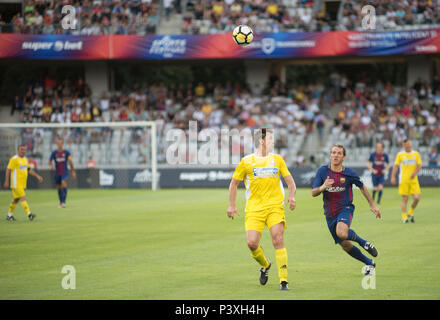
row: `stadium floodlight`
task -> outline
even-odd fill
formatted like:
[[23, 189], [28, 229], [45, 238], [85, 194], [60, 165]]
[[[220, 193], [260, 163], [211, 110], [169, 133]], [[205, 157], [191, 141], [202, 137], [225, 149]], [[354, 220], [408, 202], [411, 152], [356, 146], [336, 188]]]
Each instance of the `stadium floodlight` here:
[[8, 157], [15, 153], [18, 144], [29, 144], [32, 148], [32, 153], [42, 160], [39, 168], [48, 168], [48, 159], [52, 150], [56, 149], [56, 139], [61, 138], [65, 140], [65, 149], [70, 149], [72, 156], [76, 161], [76, 168], [85, 168], [87, 160], [92, 156], [96, 162], [96, 168], [109, 169], [151, 168], [151, 184], [152, 190], [157, 190], [158, 186], [157, 159], [157, 130], [155, 121], [132, 121], [128, 122], [99, 122], [61, 123], [0, 123], [0, 144], [2, 157], [0, 163], [4, 167]]

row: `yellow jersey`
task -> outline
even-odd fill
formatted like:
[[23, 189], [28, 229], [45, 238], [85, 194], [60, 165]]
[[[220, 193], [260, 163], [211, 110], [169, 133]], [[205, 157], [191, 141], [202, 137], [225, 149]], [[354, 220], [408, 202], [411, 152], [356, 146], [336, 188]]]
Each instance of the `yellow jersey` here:
[[259, 157], [254, 154], [244, 157], [234, 171], [233, 178], [237, 180], [243, 180], [246, 188], [246, 212], [251, 212], [264, 210], [268, 208], [277, 207], [283, 208], [284, 202], [284, 187], [279, 176], [286, 177], [291, 175], [287, 167], [283, 158], [279, 155], [271, 153], [265, 157]]
[[16, 155], [10, 159], [7, 168], [11, 171], [10, 182], [10, 189], [26, 189], [28, 173], [29, 165], [28, 159], [25, 157], [20, 158]]
[[410, 179], [411, 174], [416, 170], [417, 166], [422, 164], [420, 154], [416, 151], [412, 151], [409, 153], [402, 151], [396, 155], [396, 158], [394, 164], [400, 167], [399, 179], [399, 183], [412, 182], [418, 182], [417, 175], [412, 179]]

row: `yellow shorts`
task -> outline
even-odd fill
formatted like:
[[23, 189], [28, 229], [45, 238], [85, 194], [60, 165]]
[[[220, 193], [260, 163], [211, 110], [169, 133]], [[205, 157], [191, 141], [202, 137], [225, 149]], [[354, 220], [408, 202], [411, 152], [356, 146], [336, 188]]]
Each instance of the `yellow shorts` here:
[[405, 195], [420, 194], [421, 192], [420, 186], [418, 182], [419, 181], [412, 181], [410, 182], [404, 182], [399, 184], [398, 191], [399, 195]]
[[269, 230], [273, 226], [279, 223], [284, 223], [284, 229], [287, 229], [285, 218], [284, 208], [270, 208], [260, 211], [246, 212], [245, 221], [245, 231], [252, 230], [256, 230], [262, 234], [264, 228], [266, 224]]
[[26, 195], [24, 189], [22, 188], [14, 188], [16, 189], [12, 189], [12, 194], [14, 199], [20, 198]]

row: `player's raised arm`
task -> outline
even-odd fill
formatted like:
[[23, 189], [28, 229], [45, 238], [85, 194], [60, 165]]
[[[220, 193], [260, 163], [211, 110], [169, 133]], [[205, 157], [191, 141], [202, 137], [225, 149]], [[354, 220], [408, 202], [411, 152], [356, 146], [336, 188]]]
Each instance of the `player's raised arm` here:
[[[312, 196], [315, 197], [319, 195], [323, 192], [328, 188], [332, 186], [334, 182], [334, 179], [329, 179], [331, 178], [327, 176], [326, 180], [324, 181], [322, 185], [320, 185], [316, 186], [316, 183], [314, 183], [314, 187], [312, 190]], [[317, 182], [316, 178], [315, 177], [315, 182]]]
[[227, 211], [227, 214], [229, 218], [234, 219], [235, 214], [239, 216], [239, 214], [237, 210], [235, 205], [236, 201], [237, 189], [240, 182], [240, 180], [235, 180], [237, 179], [232, 178], [229, 187], [229, 207]]

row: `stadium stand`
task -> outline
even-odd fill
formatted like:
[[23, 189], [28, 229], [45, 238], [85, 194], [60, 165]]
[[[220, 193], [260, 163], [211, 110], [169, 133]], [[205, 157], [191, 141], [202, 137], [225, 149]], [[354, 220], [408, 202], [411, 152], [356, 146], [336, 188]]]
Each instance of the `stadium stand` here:
[[[384, 141], [386, 147], [392, 155], [399, 150], [403, 138], [408, 137], [414, 141], [414, 147], [419, 149], [425, 162], [431, 146], [440, 146], [440, 86], [438, 81], [431, 84], [419, 80], [411, 87], [401, 87], [375, 80], [365, 79], [353, 82], [340, 75], [336, 89], [340, 91], [341, 101], [335, 101], [334, 87], [301, 86], [285, 90], [276, 84], [271, 88], [266, 88], [260, 95], [238, 86], [218, 84], [209, 89], [202, 83], [189, 87], [158, 84], [146, 85], [137, 84], [130, 90], [103, 93], [99, 100], [93, 101], [90, 97], [90, 90], [82, 78], [71, 81], [67, 79], [57, 84], [50, 78], [30, 84], [23, 97], [16, 97], [10, 112], [18, 112], [22, 122], [45, 122], [132, 121], [138, 120], [155, 121], [158, 125], [158, 145], [163, 147], [158, 156], [160, 163], [165, 161], [165, 137], [168, 130], [175, 128], [187, 129], [188, 121], [197, 120], [199, 129], [210, 128], [219, 131], [221, 127], [236, 128], [255, 128], [266, 125], [279, 129], [276, 142], [277, 151], [285, 157], [288, 163], [294, 164], [298, 153], [312, 135], [316, 135], [322, 150], [321, 158], [325, 158], [332, 143], [343, 143], [352, 150], [349, 161], [363, 163], [377, 141]], [[103, 139], [108, 139], [112, 152], [118, 154], [126, 142], [140, 141], [135, 129], [121, 136], [107, 132], [103, 135], [92, 135], [82, 136], [79, 129], [68, 140], [74, 150], [78, 150], [78, 163], [85, 163], [91, 154], [98, 165], [112, 162], [112, 153], [99, 153]], [[57, 138], [43, 139], [49, 133], [39, 130], [24, 130], [31, 150], [35, 154], [45, 155], [37, 148], [48, 148]], [[148, 157], [144, 154], [123, 149], [122, 153], [144, 162]], [[96, 139], [94, 143], [84, 139]], [[46, 159], [40, 158], [43, 165]], [[85, 150], [90, 144], [90, 151]]]
[[[71, 34], [75, 35], [126, 34], [137, 34], [142, 35], [156, 33], [159, 16], [159, 0], [142, 1], [138, 0], [132, 1], [86, 0], [65, 1], [43, 0], [24, 0], [23, 16], [19, 12], [13, 17], [9, 23], [4, 21], [3, 24], [8, 24], [14, 33], [38, 34]], [[73, 30], [68, 29], [64, 30], [61, 25], [62, 19], [61, 7], [70, 4], [75, 8], [77, 16], [76, 22], [77, 28]]]
[[259, 0], [255, 1], [236, 1], [232, 0], [218, 1], [207, 1], [197, 0], [195, 1], [188, 1], [187, 10], [183, 18], [182, 33], [187, 34], [209, 34], [227, 32], [232, 32], [235, 26], [241, 24], [250, 25], [257, 32], [277, 32], [286, 31], [290, 32], [301, 31], [330, 30], [327, 22], [318, 15], [313, 14], [314, 1], [285, 0], [281, 1], [263, 1]]
[[[277, 151], [286, 157], [288, 164], [297, 163], [298, 152], [306, 150], [308, 146], [318, 145], [321, 151], [317, 162], [325, 158], [331, 143], [342, 142], [354, 150], [351, 154], [351, 163], [363, 164], [376, 141], [383, 140], [391, 155], [400, 148], [403, 137], [410, 137], [426, 162], [430, 147], [440, 147], [440, 86], [437, 78], [431, 83], [416, 80], [413, 86], [398, 86], [375, 79], [362, 79], [355, 82], [342, 74], [328, 75], [331, 86], [298, 86], [287, 89], [277, 84], [258, 93], [228, 84], [218, 84], [210, 88], [203, 84], [173, 85], [153, 84], [149, 85], [137, 84], [132, 89], [103, 93], [100, 99], [92, 98], [90, 89], [83, 78], [67, 79], [57, 82], [48, 77], [30, 84], [22, 95], [15, 98], [11, 108], [11, 115], [21, 122], [82, 122], [151, 120], [158, 122], [159, 146], [165, 146], [164, 137], [170, 128], [185, 128], [189, 120], [198, 120], [201, 127], [219, 129], [222, 124], [232, 128], [271, 126], [280, 129], [277, 139]], [[0, 15], [0, 28], [18, 33], [45, 34], [57, 34], [66, 33], [88, 35], [111, 34], [150, 34], [160, 32], [161, 20], [177, 28], [177, 33], [192, 34], [207, 34], [231, 32], [237, 24], [249, 24], [257, 32], [355, 30], [361, 25], [361, 7], [371, 1], [342, 1], [338, 22], [335, 27], [321, 9], [322, 1], [292, 0], [264, 1], [259, 0], [187, 1], [168, 0], [126, 1], [79, 1], [24, 0], [23, 15], [17, 13], [8, 23]], [[440, 1], [395, 1], [375, 0], [378, 30], [404, 30], [440, 27]], [[132, 130], [125, 134], [107, 132], [103, 135], [83, 136], [78, 129], [69, 140], [72, 149], [80, 151], [80, 163], [86, 163], [90, 153], [99, 165], [110, 163], [124, 142], [146, 140]], [[39, 149], [49, 149], [55, 138], [46, 139], [48, 134], [45, 130], [23, 130], [33, 154], [49, 154]], [[72, 4], [79, 13], [77, 30], [61, 29], [61, 5]], [[143, 150], [127, 150], [121, 154], [134, 154], [133, 163], [148, 159]], [[102, 144], [104, 138], [111, 146], [106, 153], [99, 154]], [[165, 162], [164, 149], [159, 152], [159, 162]], [[96, 139], [93, 143], [83, 139]], [[43, 165], [48, 161], [42, 158]]]
[[[4, 32], [35, 34], [74, 34], [89, 35], [112, 34], [136, 34], [141, 35], [159, 33], [159, 25], [162, 19], [165, 28], [171, 17], [179, 23], [178, 28], [171, 29], [171, 33], [194, 34], [212, 34], [232, 31], [234, 26], [238, 24], [247, 24], [253, 27], [255, 32], [308, 31], [329, 31], [335, 29], [325, 14], [313, 12], [315, 2], [310, 0], [289, 0], [265, 1], [234, 0], [214, 1], [197, 0], [193, 1], [167, 0], [128, 1], [92, 0], [59, 1], [47, 0], [25, 0], [23, 14], [18, 13], [8, 22], [0, 20], [0, 31], [4, 25]], [[76, 21], [78, 27], [74, 30], [64, 30], [61, 26], [62, 17], [61, 7], [68, 4], [73, 5], [79, 15]]]
[[[313, 86], [293, 88], [287, 92], [276, 84], [271, 88], [266, 88], [262, 94], [253, 93], [245, 88], [228, 84], [224, 85], [218, 84], [211, 90], [201, 83], [193, 87], [175, 86], [166, 87], [162, 84], [153, 84], [148, 86], [137, 84], [130, 91], [103, 93], [99, 100], [93, 102], [89, 88], [82, 78], [73, 81], [66, 79], [58, 83], [46, 76], [46, 79], [30, 83], [23, 96], [15, 98], [11, 108], [11, 114], [15, 114], [22, 122], [41, 123], [64, 123], [98, 121], [155, 121], [158, 125], [158, 145], [166, 147], [165, 137], [168, 130], [175, 128], [186, 128], [190, 120], [198, 121], [200, 129], [211, 128], [217, 131], [224, 127], [241, 129], [245, 127], [250, 128], [257, 128], [265, 124], [278, 129], [276, 146], [277, 151], [293, 163], [306, 135], [316, 127], [315, 119], [319, 122], [319, 116], [323, 116], [323, 111], [334, 99], [323, 94], [324, 89]], [[44, 156], [48, 154], [44, 151], [56, 141], [56, 135], [47, 136], [52, 131], [48, 130], [25, 129], [23, 134], [34, 157], [39, 158], [43, 165], [47, 162]], [[82, 151], [91, 144], [91, 154], [98, 164], [104, 164], [112, 158], [111, 153], [102, 158], [98, 152], [92, 152], [99, 148], [95, 144], [85, 140], [94, 137], [81, 135], [81, 130], [76, 130], [68, 140], [74, 150], [79, 149], [79, 163], [85, 163], [90, 155]], [[125, 136], [123, 141], [119, 134], [110, 137], [113, 141], [106, 141], [115, 146], [124, 145], [130, 137]], [[165, 161], [165, 148], [158, 154], [159, 162]], [[120, 150], [116, 147], [110, 147], [117, 155]], [[133, 133], [130, 142], [138, 137]], [[43, 147], [43, 153], [38, 149]], [[129, 150], [124, 151], [129, 154]]]

